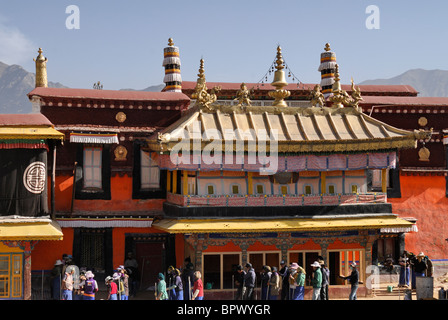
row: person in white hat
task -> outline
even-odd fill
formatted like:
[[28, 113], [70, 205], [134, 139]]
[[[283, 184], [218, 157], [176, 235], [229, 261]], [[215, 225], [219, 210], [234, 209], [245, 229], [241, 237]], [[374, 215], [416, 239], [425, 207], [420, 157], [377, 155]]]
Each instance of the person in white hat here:
[[85, 275], [86, 279], [84, 283], [83, 292], [84, 290], [83, 299], [84, 300], [95, 300], [95, 295], [98, 290], [98, 286], [97, 281], [93, 279], [94, 275], [91, 270], [87, 271]]
[[357, 263], [353, 262], [349, 264], [351, 269], [352, 270], [350, 275], [345, 277], [340, 275], [339, 277], [345, 280], [349, 280], [349, 281], [351, 285], [351, 291], [349, 296], [349, 300], [357, 300], [357, 295], [356, 297], [358, 287], [359, 285], [359, 273], [356, 267], [356, 264]]
[[322, 285], [322, 275], [320, 267], [321, 267], [318, 261], [314, 261], [311, 265], [313, 268], [313, 275], [311, 283], [312, 283], [313, 289], [312, 300], [320, 300], [320, 292]]

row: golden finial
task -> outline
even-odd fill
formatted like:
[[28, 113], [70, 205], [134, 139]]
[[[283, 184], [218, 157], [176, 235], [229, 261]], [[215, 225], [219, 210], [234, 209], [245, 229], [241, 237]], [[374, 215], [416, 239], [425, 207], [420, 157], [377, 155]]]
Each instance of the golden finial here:
[[274, 98], [273, 106], [288, 106], [284, 100], [284, 99], [290, 96], [290, 92], [287, 90], [285, 90], [282, 88], [288, 85], [285, 78], [284, 67], [283, 63], [284, 63], [281, 52], [281, 48], [279, 45], [277, 48], [276, 65], [276, 69], [274, 76], [274, 81], [270, 84], [276, 88], [276, 91], [271, 91], [268, 93], [270, 97]]
[[219, 86], [212, 88], [210, 94], [207, 91], [206, 81], [205, 77], [204, 66], [204, 61], [201, 57], [199, 72], [195, 90], [191, 97], [196, 100], [195, 106], [196, 105], [203, 107], [207, 107], [205, 108], [210, 109], [210, 105], [217, 100], [217, 92], [221, 90], [221, 87]]
[[344, 91], [342, 90], [340, 82], [338, 64], [336, 64], [335, 67], [335, 73], [334, 82], [332, 86], [332, 93], [333, 95], [328, 99], [333, 103], [333, 107], [340, 108], [344, 106], [342, 103], [346, 101], [348, 94]]
[[282, 70], [284, 67], [283, 63], [284, 63], [281, 52], [281, 48], [279, 45], [277, 48], [276, 65], [277, 63], [276, 68], [278, 70]]
[[168, 45], [170, 46], [174, 46], [174, 43], [172, 38], [169, 38], [168, 41]]
[[46, 63], [48, 59], [42, 55], [43, 51], [40, 47], [38, 51], [39, 55], [35, 58], [32, 60], [35, 61], [36, 68], [35, 83], [35, 87], [47, 87], [48, 85]]
[[326, 43], [325, 48], [324, 48], [326, 52], [329, 52], [331, 50], [330, 45], [329, 43]]

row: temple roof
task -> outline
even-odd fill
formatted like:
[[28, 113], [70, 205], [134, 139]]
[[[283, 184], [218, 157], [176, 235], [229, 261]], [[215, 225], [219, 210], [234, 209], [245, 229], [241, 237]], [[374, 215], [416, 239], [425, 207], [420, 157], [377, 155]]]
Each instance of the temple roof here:
[[[298, 108], [265, 106], [261, 107], [253, 106], [226, 106], [213, 104], [208, 108], [196, 106], [191, 109], [180, 119], [158, 134], [151, 137], [148, 142], [151, 149], [164, 152], [169, 151], [179, 142], [190, 143], [192, 148], [198, 144], [193, 144], [193, 138], [198, 136], [202, 138], [201, 149], [213, 140], [212, 133], [218, 131], [221, 137], [227, 137], [235, 142], [239, 140], [258, 141], [266, 140], [261, 134], [269, 135], [272, 129], [277, 131], [278, 152], [285, 152], [313, 153], [320, 152], [349, 152], [415, 148], [418, 140], [428, 138], [430, 133], [422, 131], [409, 131], [396, 128], [373, 118], [352, 107], [335, 108], [331, 107], [316, 107]], [[225, 150], [225, 144], [222, 138], [222, 150]]]
[[188, 102], [191, 100], [185, 94], [178, 92], [158, 92], [136, 91], [114, 90], [81, 89], [67, 88], [51, 88], [37, 87], [27, 94], [30, 99], [34, 96], [57, 98], [78, 99], [112, 100], [143, 101], [151, 100], [164, 101], [171, 101]]

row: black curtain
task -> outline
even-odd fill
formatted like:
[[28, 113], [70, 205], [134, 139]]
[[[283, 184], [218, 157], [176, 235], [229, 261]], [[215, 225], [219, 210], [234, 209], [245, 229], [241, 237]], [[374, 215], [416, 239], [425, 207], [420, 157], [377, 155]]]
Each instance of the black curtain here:
[[47, 151], [44, 149], [0, 149], [0, 216], [14, 215], [38, 217], [37, 216], [49, 215], [47, 192]]

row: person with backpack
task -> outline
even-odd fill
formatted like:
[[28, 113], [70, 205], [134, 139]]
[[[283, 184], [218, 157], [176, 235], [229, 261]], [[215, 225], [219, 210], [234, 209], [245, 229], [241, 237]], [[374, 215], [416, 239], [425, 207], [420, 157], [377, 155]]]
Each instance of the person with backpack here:
[[87, 271], [85, 275], [86, 279], [84, 283], [83, 292], [83, 300], [95, 300], [95, 295], [98, 290], [98, 285], [96, 281], [95, 279], [94, 281], [94, 275], [90, 270], [88, 271]]

